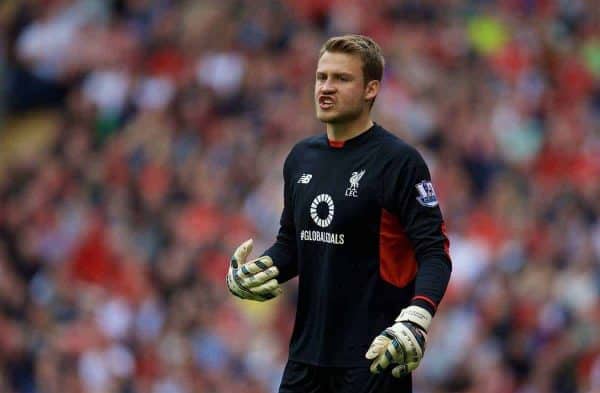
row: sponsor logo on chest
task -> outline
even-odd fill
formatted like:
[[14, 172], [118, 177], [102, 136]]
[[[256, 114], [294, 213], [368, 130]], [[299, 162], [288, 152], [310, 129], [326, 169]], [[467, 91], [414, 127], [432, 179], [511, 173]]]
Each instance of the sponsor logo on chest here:
[[300, 233], [300, 240], [305, 241], [318, 242], [339, 245], [344, 245], [344, 234], [328, 232], [325, 229], [331, 225], [334, 217], [334, 213], [335, 209], [333, 199], [329, 194], [324, 193], [316, 196], [313, 200], [310, 206], [310, 215], [314, 223], [323, 230], [302, 230]]
[[[326, 230], [333, 224], [335, 213], [335, 204], [331, 195], [326, 193], [322, 193], [315, 196], [310, 205], [309, 211], [309, 215], [312, 220], [319, 228], [316, 230], [305, 229], [300, 231], [300, 240], [303, 241], [324, 243], [336, 245], [343, 245], [345, 241], [344, 233], [333, 233]], [[360, 182], [367, 170], [353, 171], [348, 180], [349, 184], [344, 193], [345, 197], [358, 198], [359, 194]], [[296, 183], [307, 184], [312, 180], [312, 174], [307, 173], [303, 173]]]

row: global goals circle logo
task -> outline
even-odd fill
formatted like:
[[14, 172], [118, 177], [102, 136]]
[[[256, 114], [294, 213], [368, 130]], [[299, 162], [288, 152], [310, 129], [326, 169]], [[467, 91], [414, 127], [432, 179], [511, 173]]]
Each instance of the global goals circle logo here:
[[327, 194], [320, 194], [314, 198], [311, 204], [310, 211], [311, 217], [316, 224], [321, 227], [324, 228], [330, 225], [332, 221], [334, 214], [334, 205], [333, 200], [331, 196]]

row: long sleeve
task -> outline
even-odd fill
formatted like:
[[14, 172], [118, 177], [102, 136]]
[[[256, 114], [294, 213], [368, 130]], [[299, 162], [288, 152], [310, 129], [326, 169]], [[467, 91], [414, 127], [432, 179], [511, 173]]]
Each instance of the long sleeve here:
[[389, 174], [386, 178], [387, 184], [384, 188], [384, 198], [392, 211], [398, 218], [406, 233], [414, 250], [418, 266], [415, 285], [415, 294], [411, 303], [427, 308], [433, 315], [444, 294], [449, 281], [451, 270], [451, 260], [449, 256], [449, 242], [445, 233], [445, 225], [432, 184], [429, 171], [422, 157], [416, 150], [412, 149], [409, 154], [399, 158], [390, 165]]
[[280, 283], [286, 282], [298, 274], [296, 234], [293, 215], [293, 205], [292, 182], [291, 177], [292, 153], [290, 153], [286, 159], [283, 170], [284, 180], [284, 206], [280, 221], [280, 228], [275, 243], [263, 254], [270, 256], [280, 272], [278, 278]]

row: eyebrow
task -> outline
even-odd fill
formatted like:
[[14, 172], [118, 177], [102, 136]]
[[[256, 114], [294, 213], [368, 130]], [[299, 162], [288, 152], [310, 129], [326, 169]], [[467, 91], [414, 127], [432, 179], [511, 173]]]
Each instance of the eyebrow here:
[[[355, 76], [351, 73], [345, 72], [331, 72], [330, 74], [333, 76], [340, 76], [353, 77]], [[327, 72], [323, 71], [317, 71], [316, 74], [317, 76], [329, 74]]]

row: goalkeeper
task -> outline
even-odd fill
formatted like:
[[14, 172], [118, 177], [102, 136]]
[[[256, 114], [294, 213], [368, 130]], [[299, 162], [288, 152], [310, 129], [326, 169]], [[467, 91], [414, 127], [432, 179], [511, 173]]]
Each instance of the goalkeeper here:
[[325, 124], [326, 133], [305, 139], [294, 146], [284, 164], [284, 206], [276, 242], [258, 258], [248, 261], [252, 246], [252, 241], [245, 242], [234, 252], [227, 278], [228, 288], [236, 297], [262, 302], [281, 294], [280, 284], [296, 276], [299, 280], [296, 316], [287, 362], [279, 389], [279, 393], [412, 393], [411, 372], [417, 368], [425, 352], [428, 330], [449, 281], [451, 266], [443, 219], [427, 166], [418, 151], [371, 120], [371, 108], [379, 91], [384, 67], [384, 60], [378, 45], [368, 37], [356, 34], [330, 38], [321, 49], [317, 66], [314, 95], [317, 118]]

